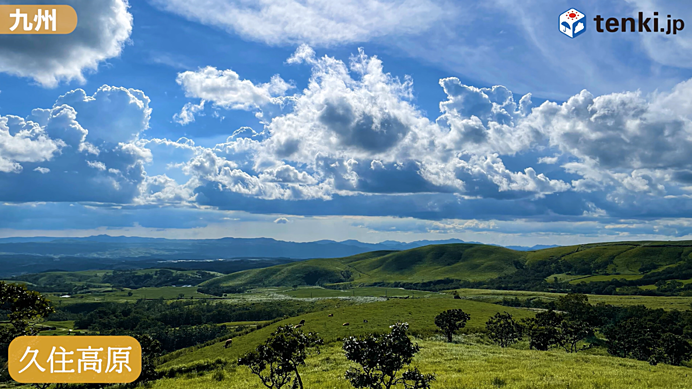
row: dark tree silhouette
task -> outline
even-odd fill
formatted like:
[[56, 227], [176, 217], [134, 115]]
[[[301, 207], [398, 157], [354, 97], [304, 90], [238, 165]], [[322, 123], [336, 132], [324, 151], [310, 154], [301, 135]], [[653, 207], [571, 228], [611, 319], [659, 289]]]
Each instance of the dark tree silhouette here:
[[685, 361], [692, 359], [692, 347], [686, 339], [678, 335], [670, 333], [665, 333], [660, 337], [657, 356], [659, 357], [653, 362], [660, 362], [672, 365], [680, 365]]
[[257, 375], [266, 387], [272, 389], [279, 389], [293, 381], [292, 388], [303, 388], [303, 384], [298, 370], [299, 366], [304, 365], [310, 349], [315, 348], [323, 344], [323, 340], [315, 333], [304, 333], [290, 324], [277, 328], [263, 344], [258, 346], [255, 351], [248, 353], [239, 359], [238, 364], [248, 366], [253, 374]]
[[502, 347], [507, 347], [515, 343], [521, 339], [524, 328], [520, 323], [516, 322], [510, 314], [506, 312], [502, 313], [498, 312], [486, 322], [486, 330], [487, 328], [489, 338]]
[[6, 367], [8, 356], [9, 343], [16, 337], [26, 335], [36, 335], [38, 332], [36, 325], [45, 317], [54, 311], [49, 301], [36, 291], [29, 291], [24, 285], [12, 284], [0, 281], [0, 321], [4, 321], [10, 325], [0, 325], [0, 381], [9, 380], [9, 375]]
[[588, 322], [580, 320], [563, 320], [558, 327], [558, 332], [557, 343], [568, 352], [577, 352], [579, 342], [594, 334], [594, 329]]
[[461, 328], [465, 327], [466, 323], [470, 319], [470, 315], [464, 312], [460, 309], [453, 309], [444, 311], [435, 317], [435, 323], [447, 337], [448, 342], [452, 342], [453, 335]]
[[49, 301], [36, 291], [29, 291], [24, 285], [14, 284], [10, 284], [0, 281], [0, 312], [7, 312], [6, 318], [9, 322], [10, 326], [4, 326], [0, 327], [0, 343], [8, 343], [16, 337], [26, 335], [34, 335], [38, 333], [35, 325], [46, 316], [54, 311]]
[[408, 323], [396, 323], [390, 327], [392, 333], [381, 335], [371, 334], [360, 337], [350, 337], [345, 340], [343, 346], [347, 359], [359, 364], [361, 368], [349, 368], [345, 375], [346, 379], [356, 388], [389, 389], [400, 384], [407, 389], [429, 389], [431, 382], [435, 379], [434, 375], [421, 373], [417, 368], [409, 369], [398, 377], [398, 372], [411, 363], [414, 356], [420, 349], [418, 345], [411, 342], [407, 335]]
[[559, 332], [558, 328], [564, 319], [561, 315], [551, 310], [536, 314], [535, 318], [527, 319], [524, 322], [526, 330], [526, 333], [529, 339], [529, 344], [531, 348], [544, 351], [559, 343]]

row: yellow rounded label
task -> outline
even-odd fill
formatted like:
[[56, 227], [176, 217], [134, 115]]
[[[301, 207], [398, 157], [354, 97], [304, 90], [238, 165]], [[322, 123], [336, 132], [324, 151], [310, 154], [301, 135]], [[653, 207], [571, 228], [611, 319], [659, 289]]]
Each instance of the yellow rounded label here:
[[70, 5], [0, 5], [0, 34], [68, 34], [74, 31], [78, 22], [77, 12]]
[[9, 347], [8, 371], [13, 380], [22, 383], [127, 383], [135, 381], [141, 373], [142, 356], [141, 347], [137, 340], [129, 336], [24, 336], [13, 339]]

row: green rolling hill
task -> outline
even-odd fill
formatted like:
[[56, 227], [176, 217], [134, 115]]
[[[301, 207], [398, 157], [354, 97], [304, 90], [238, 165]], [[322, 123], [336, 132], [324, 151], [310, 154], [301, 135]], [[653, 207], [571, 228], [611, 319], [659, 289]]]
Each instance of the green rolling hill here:
[[550, 248], [533, 251], [517, 251], [501, 247], [478, 244], [457, 244], [433, 245], [402, 251], [378, 251], [342, 258], [309, 260], [270, 267], [243, 271], [215, 278], [205, 282], [202, 286], [262, 287], [329, 284], [349, 282], [355, 284], [368, 284], [382, 282], [424, 282], [445, 279], [453, 279], [471, 281], [482, 281], [513, 273], [522, 268], [536, 268], [549, 263], [568, 269], [570, 274], [586, 276], [622, 276], [633, 278], [692, 260], [692, 241], [668, 242], [634, 242], [600, 243]]

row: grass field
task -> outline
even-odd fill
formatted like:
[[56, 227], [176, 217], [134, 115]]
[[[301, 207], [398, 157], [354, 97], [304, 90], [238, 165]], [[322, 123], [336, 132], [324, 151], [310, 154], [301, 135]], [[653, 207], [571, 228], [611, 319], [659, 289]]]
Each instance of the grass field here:
[[[593, 304], [601, 302], [608, 304], [619, 306], [625, 306], [642, 305], [654, 309], [661, 308], [669, 310], [675, 309], [680, 310], [689, 310], [692, 303], [692, 297], [662, 296], [605, 295], [588, 295], [589, 301]], [[497, 302], [505, 298], [517, 298], [521, 299], [530, 298], [538, 298], [546, 300], [555, 300], [560, 296], [565, 294], [557, 293], [522, 291], [499, 290], [483, 289], [456, 289], [462, 298], [476, 301], [493, 302]]]
[[[416, 340], [422, 348], [413, 363], [424, 372], [436, 374], [437, 378], [433, 384], [432, 389], [495, 389], [499, 388], [514, 389], [616, 389], [659, 388], [680, 389], [692, 387], [692, 375], [689, 368], [664, 365], [651, 366], [646, 362], [580, 353], [571, 354], [557, 350], [545, 352], [510, 348], [505, 349], [492, 345], [478, 344], [473, 341], [449, 344], [440, 341]], [[243, 389], [257, 389], [264, 388], [257, 377], [250, 374], [247, 368], [230, 364], [220, 373], [190, 374], [175, 378], [159, 380], [152, 385], [154, 389], [198, 389], [206, 388]], [[305, 388], [324, 388], [345, 389], [352, 388], [343, 377], [344, 371], [352, 365], [343, 355], [340, 343], [335, 343], [322, 348], [321, 353], [308, 358], [307, 365], [301, 370]], [[213, 376], [225, 378], [219, 382]]]
[[598, 275], [586, 276], [573, 276], [565, 274], [553, 274], [547, 279], [551, 281], [556, 277], [562, 281], [579, 282], [604, 281], [614, 278], [637, 279], [643, 277], [639, 270], [644, 265], [654, 265], [654, 271], [689, 260], [692, 253], [692, 242], [635, 242], [605, 243], [560, 247], [527, 252], [515, 251], [501, 247], [475, 244], [455, 244], [427, 246], [398, 252], [372, 252], [344, 258], [316, 259], [259, 269], [248, 270], [219, 277], [205, 282], [204, 286], [265, 287], [290, 287], [296, 285], [314, 285], [328, 283], [350, 283], [354, 285], [369, 284], [380, 282], [423, 282], [447, 278], [472, 281], [487, 280], [515, 272], [519, 265], [532, 265], [543, 261], [556, 260], [567, 262], [575, 268], [591, 270], [598, 269]]
[[311, 298], [356, 297], [360, 296], [373, 297], [403, 297], [408, 296], [412, 298], [419, 297], [450, 297], [442, 293], [408, 290], [401, 288], [367, 287], [362, 287], [340, 290], [329, 289], [318, 287], [307, 287], [303, 288], [278, 290], [277, 293], [299, 298]]
[[[393, 299], [388, 301], [340, 307], [338, 300], [334, 300], [334, 309], [325, 311], [311, 313], [284, 320], [235, 339], [231, 348], [224, 349], [223, 344], [219, 343], [190, 352], [183, 352], [176, 358], [165, 363], [163, 367], [185, 364], [200, 360], [221, 357], [232, 360], [251, 350], [264, 340], [278, 326], [285, 324], [296, 324], [302, 320], [306, 320], [304, 331], [318, 332], [327, 343], [352, 335], [360, 335], [372, 332], [381, 332], [388, 331], [388, 327], [397, 321], [404, 321], [410, 323], [410, 333], [428, 336], [438, 333], [434, 322], [434, 316], [447, 309], [460, 308], [471, 315], [465, 331], [476, 332], [483, 329], [488, 318], [497, 312], [508, 311], [518, 318], [529, 317], [534, 314], [528, 310], [503, 307], [498, 305], [472, 301], [458, 300], [447, 298], [418, 298], [416, 299]], [[347, 322], [351, 325], [341, 326]], [[327, 317], [331, 313], [334, 317]]]
[[214, 297], [197, 292], [197, 287], [159, 287], [157, 288], [144, 288], [128, 290], [116, 290], [112, 288], [105, 288], [101, 291], [84, 294], [71, 295], [70, 297], [61, 297], [61, 294], [49, 293], [44, 294], [48, 299], [58, 306], [66, 304], [93, 302], [122, 302], [135, 301], [141, 299], [157, 299], [162, 298], [166, 300], [174, 299], [178, 299], [182, 293], [182, 298], [207, 298]]

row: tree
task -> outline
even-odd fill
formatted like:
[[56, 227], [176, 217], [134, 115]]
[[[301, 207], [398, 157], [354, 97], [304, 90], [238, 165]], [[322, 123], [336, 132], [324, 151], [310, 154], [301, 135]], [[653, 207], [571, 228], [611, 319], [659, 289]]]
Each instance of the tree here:
[[558, 328], [564, 319], [561, 315], [551, 310], [536, 314], [535, 318], [527, 319], [525, 321], [526, 333], [529, 338], [529, 343], [530, 347], [539, 350], [545, 351], [559, 342], [559, 332]]
[[655, 353], [660, 336], [660, 328], [641, 317], [632, 317], [605, 327], [602, 331], [607, 340], [607, 351], [612, 355], [627, 358], [632, 358], [645, 361], [650, 360]]
[[686, 339], [678, 335], [670, 333], [664, 333], [661, 337], [653, 357], [649, 359], [650, 363], [655, 364], [660, 362], [672, 365], [680, 365], [685, 361], [692, 359], [692, 347]]
[[560, 323], [558, 328], [557, 343], [568, 352], [576, 352], [579, 350], [577, 346], [579, 342], [594, 334], [594, 329], [590, 324], [585, 321], [579, 320], [565, 320]]
[[453, 309], [444, 311], [435, 317], [435, 325], [440, 328], [447, 338], [448, 342], [452, 342], [452, 336], [461, 328], [465, 327], [466, 323], [470, 318], [470, 315], [464, 312], [460, 309]]
[[660, 280], [655, 283], [658, 292], [665, 293], [677, 293], [684, 285], [683, 283], [677, 280], [669, 280], [671, 281]]
[[361, 368], [349, 368], [345, 375], [346, 379], [356, 388], [389, 389], [400, 384], [409, 389], [430, 389], [430, 383], [435, 379], [433, 374], [422, 374], [417, 368], [409, 369], [397, 378], [398, 372], [411, 363], [414, 356], [420, 349], [417, 344], [413, 344], [407, 335], [408, 323], [396, 323], [390, 327], [392, 332], [383, 335], [371, 334], [360, 337], [350, 337], [344, 340], [343, 348], [347, 359], [359, 364]]
[[35, 335], [39, 332], [35, 325], [41, 320], [54, 311], [49, 301], [36, 291], [29, 291], [24, 285], [12, 284], [0, 281], [0, 321], [7, 321], [10, 325], [0, 325], [0, 380], [8, 380], [9, 376], [6, 368], [9, 343], [16, 337], [26, 335]]
[[502, 313], [498, 312], [486, 322], [486, 329], [491, 340], [503, 347], [507, 347], [521, 339], [523, 331], [523, 326], [514, 320], [512, 316], [508, 312]]
[[155, 380], [160, 378], [160, 374], [155, 370], [156, 359], [162, 352], [161, 343], [149, 335], [146, 334], [142, 335], [136, 335], [134, 336], [141, 345], [142, 353], [142, 368], [140, 376], [137, 378], [137, 382], [145, 382]]
[[577, 293], [569, 293], [569, 294], [559, 297], [556, 302], [556, 306], [557, 310], [565, 312], [568, 318], [572, 320], [578, 320], [589, 323], [593, 326], [599, 325], [600, 318], [596, 314], [594, 307], [590, 304], [586, 295]]
[[43, 297], [40, 293], [28, 290], [25, 285], [15, 284], [10, 284], [0, 281], [0, 312], [7, 311], [7, 319], [11, 326], [6, 326], [0, 327], [0, 343], [8, 343], [16, 337], [26, 335], [36, 335], [38, 331], [35, 325], [54, 310], [49, 301]]
[[264, 343], [258, 346], [255, 351], [249, 352], [238, 360], [239, 365], [248, 366], [253, 374], [257, 375], [266, 387], [272, 389], [279, 389], [293, 381], [293, 388], [303, 388], [303, 384], [298, 370], [299, 366], [304, 365], [310, 349], [318, 347], [323, 344], [323, 340], [315, 333], [304, 333], [300, 330], [290, 325], [286, 325], [277, 328]]

